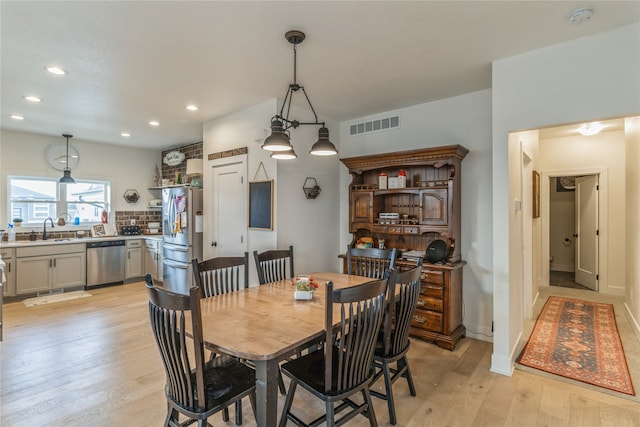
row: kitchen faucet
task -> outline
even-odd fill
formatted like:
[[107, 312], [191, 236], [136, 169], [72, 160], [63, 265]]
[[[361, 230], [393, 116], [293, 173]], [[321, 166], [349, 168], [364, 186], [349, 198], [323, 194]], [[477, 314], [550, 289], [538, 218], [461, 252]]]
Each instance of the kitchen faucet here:
[[46, 225], [47, 221], [50, 221], [51, 223], [51, 228], [54, 228], [54, 223], [52, 218], [50, 217], [49, 217], [44, 220], [43, 238], [43, 240], [47, 240], [47, 236]]

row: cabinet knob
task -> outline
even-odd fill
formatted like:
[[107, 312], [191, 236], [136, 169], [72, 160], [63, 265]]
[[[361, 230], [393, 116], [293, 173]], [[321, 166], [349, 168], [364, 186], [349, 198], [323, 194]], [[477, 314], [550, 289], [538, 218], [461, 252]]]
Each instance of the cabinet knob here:
[[217, 247], [217, 241], [213, 241], [215, 242], [211, 242], [211, 246], [216, 247]]

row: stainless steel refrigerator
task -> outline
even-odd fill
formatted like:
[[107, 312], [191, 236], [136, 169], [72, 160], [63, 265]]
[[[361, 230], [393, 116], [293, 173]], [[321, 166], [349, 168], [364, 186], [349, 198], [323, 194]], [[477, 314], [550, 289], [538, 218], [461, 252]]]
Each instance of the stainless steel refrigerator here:
[[172, 291], [187, 294], [193, 283], [191, 260], [195, 258], [202, 262], [203, 242], [203, 190], [186, 186], [164, 187], [162, 191], [163, 267], [163, 287]]

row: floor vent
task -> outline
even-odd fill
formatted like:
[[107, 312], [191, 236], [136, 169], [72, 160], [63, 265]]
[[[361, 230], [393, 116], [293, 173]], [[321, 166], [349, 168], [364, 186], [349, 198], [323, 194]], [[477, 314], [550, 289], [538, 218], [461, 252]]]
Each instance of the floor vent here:
[[399, 127], [399, 116], [394, 116], [386, 118], [378, 119], [350, 125], [350, 135], [357, 135], [387, 130], [397, 128]]

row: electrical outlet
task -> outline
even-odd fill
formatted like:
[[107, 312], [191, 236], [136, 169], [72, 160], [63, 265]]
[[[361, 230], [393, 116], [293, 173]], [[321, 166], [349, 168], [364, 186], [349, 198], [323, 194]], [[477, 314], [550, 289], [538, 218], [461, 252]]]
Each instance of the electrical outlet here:
[[130, 225], [136, 225], [136, 221], [135, 219], [131, 219], [130, 221]]

